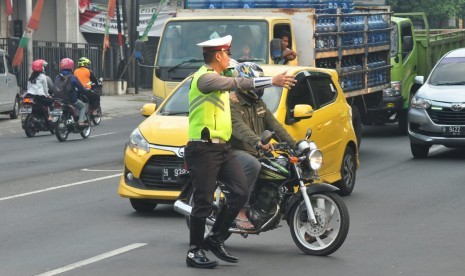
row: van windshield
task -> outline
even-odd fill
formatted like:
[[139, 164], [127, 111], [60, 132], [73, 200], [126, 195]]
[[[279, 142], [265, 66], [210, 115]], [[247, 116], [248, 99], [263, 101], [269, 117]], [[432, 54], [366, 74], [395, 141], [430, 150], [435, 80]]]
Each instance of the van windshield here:
[[446, 57], [441, 60], [439, 64], [435, 67], [432, 73], [431, 72], [430, 84], [435, 85], [463, 85], [465, 82], [465, 57]]
[[231, 35], [233, 38], [231, 46], [231, 57], [239, 61], [251, 61], [260, 64], [266, 63], [268, 55], [267, 43], [269, 40], [267, 33], [268, 25], [267, 21], [247, 20], [211, 20], [191, 21], [178, 21], [168, 22], [161, 38], [159, 50], [157, 57], [156, 66], [159, 67], [194, 68], [200, 67], [203, 63], [203, 58], [201, 48], [195, 44], [211, 39], [227, 35]]

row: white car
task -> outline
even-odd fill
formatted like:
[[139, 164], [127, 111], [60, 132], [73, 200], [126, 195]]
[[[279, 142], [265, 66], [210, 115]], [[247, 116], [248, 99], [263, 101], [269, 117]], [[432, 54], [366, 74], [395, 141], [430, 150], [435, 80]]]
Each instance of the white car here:
[[15, 119], [19, 116], [20, 94], [20, 89], [18, 86], [16, 77], [13, 73], [10, 58], [4, 50], [0, 49], [0, 114], [9, 114], [11, 119]]
[[437, 144], [449, 147], [465, 147], [465, 48], [460, 48], [449, 52], [440, 59], [431, 72], [425, 83], [423, 76], [417, 76], [414, 81], [422, 86], [411, 100], [411, 105], [408, 115], [408, 128], [412, 155], [416, 158], [424, 158], [428, 156], [430, 146]]

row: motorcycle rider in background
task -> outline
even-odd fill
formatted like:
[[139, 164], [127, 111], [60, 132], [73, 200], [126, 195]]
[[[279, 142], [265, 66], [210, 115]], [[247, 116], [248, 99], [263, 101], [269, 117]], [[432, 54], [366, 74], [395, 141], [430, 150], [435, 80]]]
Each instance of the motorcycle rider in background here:
[[62, 93], [59, 95], [56, 93], [55, 97], [63, 99], [66, 103], [70, 103], [78, 109], [79, 118], [78, 123], [79, 126], [86, 126], [85, 120], [86, 118], [86, 105], [82, 101], [78, 99], [78, 93], [85, 93], [86, 89], [82, 85], [75, 75], [73, 75], [74, 63], [73, 59], [65, 58], [60, 61], [60, 66], [61, 74], [56, 77], [54, 84], [55, 88], [59, 87], [58, 83], [65, 83], [69, 84], [69, 88], [64, 89]]
[[100, 106], [100, 95], [92, 91], [99, 82], [97, 78], [93, 72], [90, 68], [91, 62], [87, 57], [81, 57], [78, 61], [78, 68], [74, 69], [74, 74], [83, 86], [88, 90], [82, 93], [89, 99], [90, 110], [95, 113]]
[[[241, 164], [246, 175], [249, 187], [249, 197], [261, 169], [261, 165], [257, 158], [258, 156], [257, 149], [261, 149], [265, 151], [273, 150], [273, 145], [269, 143], [265, 145], [261, 144], [260, 134], [267, 130], [273, 131], [292, 147], [296, 142], [284, 128], [276, 119], [261, 98], [264, 92], [263, 88], [246, 91], [240, 91], [230, 94], [231, 101], [232, 135], [230, 141], [234, 154]], [[244, 62], [237, 65], [233, 72], [233, 77], [244, 77], [248, 78], [263, 77], [263, 71], [257, 64], [249, 62]], [[239, 213], [235, 223], [239, 228], [246, 229], [254, 228], [246, 216], [245, 212], [248, 206], [248, 202]]]
[[53, 100], [49, 93], [49, 88], [47, 80], [47, 77], [44, 72], [45, 67], [48, 63], [42, 59], [38, 59], [32, 62], [32, 72], [28, 80], [27, 85], [27, 90], [26, 95], [31, 95], [35, 102], [47, 107], [47, 112], [44, 117], [49, 121], [49, 109], [52, 108]]

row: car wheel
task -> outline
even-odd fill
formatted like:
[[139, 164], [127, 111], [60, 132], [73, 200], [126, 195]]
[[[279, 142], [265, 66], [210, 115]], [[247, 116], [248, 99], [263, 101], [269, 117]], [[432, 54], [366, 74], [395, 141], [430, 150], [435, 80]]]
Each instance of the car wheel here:
[[411, 149], [412, 154], [414, 158], [426, 158], [429, 152], [430, 145], [425, 145], [410, 143]]
[[403, 134], [407, 134], [408, 132], [408, 110], [404, 109], [406, 110], [403, 110], [399, 111], [398, 118], [398, 127], [402, 135]]
[[343, 196], [347, 196], [351, 194], [354, 188], [355, 181], [356, 177], [356, 163], [355, 154], [352, 148], [346, 147], [342, 161], [340, 172], [341, 172], [341, 179], [334, 184], [340, 189], [339, 194]]
[[130, 198], [130, 201], [131, 205], [135, 211], [143, 213], [152, 211], [153, 210], [154, 210], [157, 205], [157, 203], [153, 201], [149, 200], [142, 199], [138, 199]]
[[10, 118], [13, 119], [14, 119], [18, 118], [19, 114], [20, 104], [19, 98], [17, 96], [15, 99], [14, 108], [11, 112], [10, 114]]

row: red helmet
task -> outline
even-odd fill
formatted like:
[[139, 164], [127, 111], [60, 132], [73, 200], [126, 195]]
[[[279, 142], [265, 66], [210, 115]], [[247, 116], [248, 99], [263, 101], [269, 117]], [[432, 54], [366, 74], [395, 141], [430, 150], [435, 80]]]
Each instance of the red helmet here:
[[38, 60], [33, 61], [32, 66], [32, 71], [37, 72], [42, 72], [44, 71], [44, 67], [48, 64], [45, 60], [41, 59], [36, 59]]
[[65, 58], [61, 60], [59, 66], [60, 64], [60, 70], [73, 70], [74, 66], [74, 62], [73, 60], [68, 58]]

